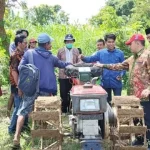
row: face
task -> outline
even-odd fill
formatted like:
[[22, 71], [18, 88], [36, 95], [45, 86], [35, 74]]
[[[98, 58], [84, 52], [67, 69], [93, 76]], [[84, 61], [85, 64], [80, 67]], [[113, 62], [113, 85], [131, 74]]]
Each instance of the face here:
[[26, 49], [27, 45], [27, 39], [25, 38], [22, 43], [18, 43], [18, 46], [20, 50], [24, 51]]
[[46, 43], [45, 48], [47, 50], [51, 50], [52, 46], [52, 43], [50, 42], [48, 43]]
[[36, 46], [37, 42], [35, 40], [34, 42], [30, 42], [30, 48], [36, 48]]
[[148, 34], [147, 37], [148, 42], [150, 43], [150, 34]]
[[115, 46], [115, 40], [111, 39], [108, 38], [106, 42], [105, 41], [106, 47], [110, 50], [114, 50]]
[[96, 45], [98, 50], [100, 50], [104, 48], [105, 46], [103, 42], [97, 42], [97, 44]]
[[129, 46], [131, 50], [132, 53], [137, 53], [138, 47], [138, 41], [135, 41], [131, 42], [131, 44]]
[[23, 31], [22, 34], [27, 37], [27, 32]]

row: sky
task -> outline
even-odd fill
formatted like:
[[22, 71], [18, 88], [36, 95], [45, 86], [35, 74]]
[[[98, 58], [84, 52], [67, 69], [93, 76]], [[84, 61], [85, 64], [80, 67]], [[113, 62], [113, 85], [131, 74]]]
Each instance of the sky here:
[[29, 8], [35, 6], [39, 6], [40, 4], [44, 4], [53, 5], [51, 6], [58, 4], [62, 7], [62, 11], [63, 9], [68, 15], [69, 13], [70, 23], [74, 23], [77, 22], [81, 24], [83, 24], [87, 22], [87, 19], [91, 18], [92, 16], [97, 14], [101, 8], [105, 5], [105, 0], [26, 0]]

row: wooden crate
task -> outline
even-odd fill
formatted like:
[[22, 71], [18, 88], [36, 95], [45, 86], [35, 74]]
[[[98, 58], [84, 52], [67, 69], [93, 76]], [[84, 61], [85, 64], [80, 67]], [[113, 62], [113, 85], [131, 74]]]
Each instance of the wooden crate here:
[[[144, 116], [144, 112], [142, 107], [140, 104], [140, 99], [139, 99], [134, 96], [114, 96], [112, 101], [113, 109], [117, 118], [117, 122], [116, 133], [111, 133], [113, 134], [112, 137], [114, 138], [115, 146], [115, 150], [146, 150], [146, 134], [147, 128], [145, 125]], [[133, 141], [134, 141], [136, 136], [140, 136], [138, 135], [143, 136], [144, 140], [144, 141], [143, 145], [136, 147], [138, 146], [132, 146]]]
[[[38, 98], [35, 102], [34, 110], [31, 115], [32, 121], [32, 129], [31, 133], [32, 139], [32, 144], [33, 150], [40, 150], [38, 149], [45, 150], [61, 150], [62, 148], [62, 140], [63, 138], [62, 133], [62, 129], [61, 110], [61, 102], [58, 97], [54, 96], [55, 97], [38, 97]], [[40, 143], [38, 147], [37, 146], [36, 142]]]

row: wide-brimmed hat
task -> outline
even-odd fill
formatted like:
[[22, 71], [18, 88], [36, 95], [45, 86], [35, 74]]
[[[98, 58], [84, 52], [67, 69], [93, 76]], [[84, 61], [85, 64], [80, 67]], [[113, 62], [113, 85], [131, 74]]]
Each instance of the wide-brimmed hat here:
[[64, 42], [69, 41], [71, 41], [75, 42], [75, 40], [72, 34], [67, 34], [65, 37]]

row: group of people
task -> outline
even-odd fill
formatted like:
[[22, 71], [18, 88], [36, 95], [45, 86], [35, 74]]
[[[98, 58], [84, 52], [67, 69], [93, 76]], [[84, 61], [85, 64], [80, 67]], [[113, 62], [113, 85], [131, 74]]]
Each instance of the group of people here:
[[[10, 54], [10, 73], [11, 93], [10, 98], [8, 104], [8, 116], [10, 116], [10, 112], [13, 104], [14, 104], [14, 109], [11, 117], [11, 121], [8, 130], [9, 134], [14, 134], [14, 146], [20, 146], [20, 135], [23, 130], [29, 129], [28, 124], [28, 117], [29, 113], [33, 110], [34, 104], [35, 99], [39, 96], [52, 96], [57, 95], [57, 81], [55, 73], [55, 68], [58, 67], [59, 69], [59, 74], [58, 79], [60, 88], [60, 95], [62, 102], [62, 113], [66, 113], [69, 112], [70, 106], [70, 91], [73, 84], [73, 80], [65, 75], [64, 68], [68, 65], [75, 64], [81, 61], [89, 63], [91, 62], [95, 63], [95, 66], [102, 67], [104, 68], [103, 74], [100, 82], [101, 86], [105, 89], [108, 94], [107, 102], [111, 103], [112, 95], [112, 90], [115, 96], [121, 96], [122, 86], [122, 78], [125, 74], [127, 69], [129, 72], [129, 79], [130, 95], [134, 95], [138, 97], [142, 100], [140, 104], [144, 106], [145, 118], [145, 122], [149, 130], [150, 128], [150, 118], [148, 113], [150, 112], [150, 102], [146, 100], [150, 93], [149, 81], [150, 73], [150, 52], [145, 49], [145, 38], [140, 34], [134, 34], [129, 41], [126, 42], [126, 45], [129, 45], [132, 52], [133, 52], [133, 56], [124, 61], [124, 52], [115, 46], [116, 36], [113, 34], [109, 34], [105, 35], [104, 40], [100, 39], [96, 41], [97, 50], [91, 56], [87, 57], [84, 56], [80, 48], [75, 48], [74, 45], [75, 39], [72, 34], [67, 34], [64, 38], [64, 47], [59, 49], [58, 48], [57, 56], [54, 56], [51, 51], [53, 38], [45, 33], [40, 34], [37, 39], [33, 38], [29, 40], [29, 44], [28, 45], [27, 37], [29, 36], [29, 32], [24, 29], [17, 31], [15, 37], [14, 42], [10, 44], [9, 52]], [[29, 49], [32, 50], [34, 65], [38, 68], [40, 72], [39, 87], [39, 92], [30, 97], [25, 95], [18, 87], [19, 67], [22, 65], [28, 64], [30, 55], [29, 53]], [[150, 43], [150, 27], [144, 31], [146, 31], [147, 38]], [[150, 133], [148, 133], [146, 138], [150, 139]]]

